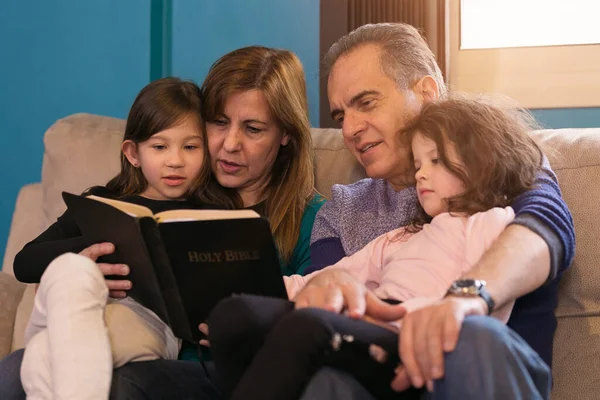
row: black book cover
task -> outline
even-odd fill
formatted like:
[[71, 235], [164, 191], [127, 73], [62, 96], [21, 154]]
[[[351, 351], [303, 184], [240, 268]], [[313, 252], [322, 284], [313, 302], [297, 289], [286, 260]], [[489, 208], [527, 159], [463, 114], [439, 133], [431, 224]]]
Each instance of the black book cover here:
[[128, 293], [132, 298], [153, 311], [166, 323], [170, 325], [175, 335], [185, 340], [197, 343], [202, 338], [197, 325], [206, 319], [210, 311], [218, 301], [235, 293], [246, 293], [287, 298], [277, 254], [267, 219], [255, 218], [183, 221], [158, 223], [151, 217], [134, 217], [110, 205], [97, 200], [63, 192], [63, 197], [84, 237], [89, 245], [100, 242], [112, 242], [117, 250], [112, 254], [101, 258], [98, 262], [129, 264], [132, 288]]

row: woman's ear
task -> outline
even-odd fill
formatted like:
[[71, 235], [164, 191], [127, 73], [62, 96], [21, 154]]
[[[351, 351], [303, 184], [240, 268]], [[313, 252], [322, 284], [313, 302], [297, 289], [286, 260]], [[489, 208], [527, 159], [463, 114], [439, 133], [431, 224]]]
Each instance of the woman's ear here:
[[123, 153], [133, 167], [137, 168], [141, 166], [138, 153], [137, 144], [130, 140], [126, 140], [122, 142], [121, 149]]
[[289, 144], [290, 138], [289, 134], [285, 133], [284, 133], [281, 140], [281, 146], [287, 146]]

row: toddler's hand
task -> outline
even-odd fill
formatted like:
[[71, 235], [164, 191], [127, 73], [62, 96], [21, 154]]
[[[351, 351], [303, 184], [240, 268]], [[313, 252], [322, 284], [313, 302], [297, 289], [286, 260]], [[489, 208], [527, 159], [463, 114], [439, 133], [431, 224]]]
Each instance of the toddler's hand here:
[[377, 319], [374, 318], [368, 315], [364, 315], [361, 319], [372, 324], [382, 327], [391, 331], [397, 334], [399, 331], [398, 325], [401, 324], [401, 320], [395, 321], [390, 321], [388, 322]]

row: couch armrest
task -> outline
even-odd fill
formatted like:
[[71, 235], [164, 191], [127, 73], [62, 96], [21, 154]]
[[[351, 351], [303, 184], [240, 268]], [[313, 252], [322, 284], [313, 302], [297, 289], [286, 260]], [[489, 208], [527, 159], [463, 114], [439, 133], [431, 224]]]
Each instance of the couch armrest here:
[[41, 233], [46, 224], [42, 206], [42, 185], [38, 183], [23, 186], [18, 195], [14, 211], [2, 267], [3, 272], [10, 275], [14, 275], [13, 270], [13, 264], [15, 255], [22, 249], [24, 245], [33, 239]]
[[17, 310], [22, 298], [26, 285], [17, 281], [14, 277], [0, 271], [0, 360], [11, 352], [13, 339], [14, 326]]

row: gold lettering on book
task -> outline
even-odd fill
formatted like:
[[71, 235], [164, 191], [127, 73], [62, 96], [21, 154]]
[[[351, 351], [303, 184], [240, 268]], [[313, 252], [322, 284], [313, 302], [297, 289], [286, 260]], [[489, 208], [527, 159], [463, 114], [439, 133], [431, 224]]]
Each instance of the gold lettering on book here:
[[228, 261], [234, 261], [255, 260], [259, 260], [260, 258], [260, 253], [257, 251], [225, 251], [225, 260]]
[[260, 252], [256, 250], [254, 251], [229, 251], [227, 250], [223, 252], [206, 252], [188, 251], [188, 258], [189, 262], [199, 263], [214, 262], [220, 262], [224, 261], [226, 262], [239, 261], [256, 260], [260, 260]]
[[221, 262], [223, 258], [223, 253], [219, 252], [210, 252], [206, 253], [193, 251], [188, 251], [188, 258], [190, 262], [196, 262], [196, 263], [200, 262], [204, 263], [205, 262]]

